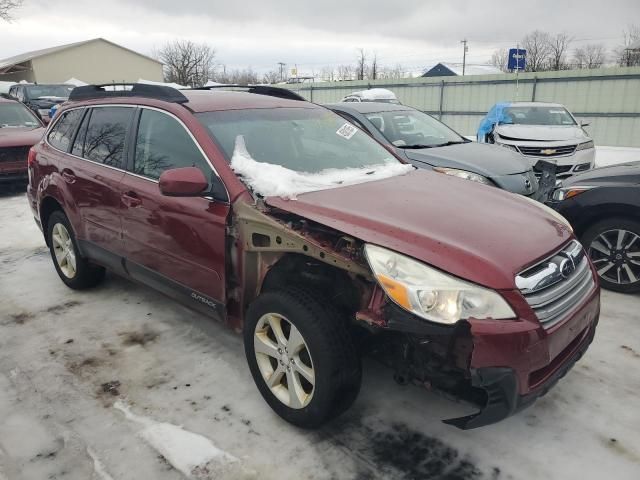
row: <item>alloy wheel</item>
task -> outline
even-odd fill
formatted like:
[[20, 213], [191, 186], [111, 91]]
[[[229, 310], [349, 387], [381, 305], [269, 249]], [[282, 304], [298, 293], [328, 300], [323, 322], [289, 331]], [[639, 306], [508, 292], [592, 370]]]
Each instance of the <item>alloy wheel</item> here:
[[258, 366], [264, 381], [276, 397], [284, 404], [293, 409], [301, 409], [307, 406], [312, 398], [315, 386], [315, 371], [308, 347], [302, 335], [296, 326], [282, 315], [275, 313], [267, 313], [258, 320], [254, 333], [254, 350]]
[[615, 229], [602, 232], [592, 241], [589, 247], [589, 255], [594, 264], [599, 276], [603, 279], [616, 284], [623, 285], [634, 284], [640, 280], [640, 236], [633, 232], [622, 229]]
[[77, 270], [75, 249], [69, 233], [66, 227], [60, 223], [56, 223], [53, 228], [51, 238], [56, 261], [60, 270], [67, 278], [71, 279], [75, 277]]

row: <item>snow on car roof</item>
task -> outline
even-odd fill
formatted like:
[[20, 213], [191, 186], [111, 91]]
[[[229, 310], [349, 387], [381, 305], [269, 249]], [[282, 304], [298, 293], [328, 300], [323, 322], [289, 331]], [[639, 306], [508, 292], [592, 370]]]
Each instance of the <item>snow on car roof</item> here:
[[396, 95], [390, 90], [382, 88], [373, 88], [371, 89], [353, 92], [345, 97], [354, 96], [359, 97], [363, 99], [372, 100], [397, 100]]

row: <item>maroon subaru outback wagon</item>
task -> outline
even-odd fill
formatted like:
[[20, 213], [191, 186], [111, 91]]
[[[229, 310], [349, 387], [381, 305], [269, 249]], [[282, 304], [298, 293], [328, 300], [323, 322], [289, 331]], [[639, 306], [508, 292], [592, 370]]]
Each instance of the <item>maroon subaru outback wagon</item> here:
[[246, 358], [258, 389], [272, 408], [287, 421], [303, 427], [317, 427], [346, 410], [358, 395], [361, 378], [361, 355], [372, 355], [391, 366], [399, 383], [414, 383], [447, 392], [479, 406], [477, 414], [445, 421], [463, 429], [494, 423], [526, 406], [548, 391], [581, 357], [593, 339], [600, 308], [597, 275], [565, 219], [540, 204], [495, 188], [414, 168], [401, 162], [373, 139], [327, 109], [304, 101], [290, 91], [269, 87], [246, 87], [246, 91], [176, 90], [167, 87], [134, 85], [130, 90], [113, 92], [100, 86], [78, 87], [56, 116], [42, 141], [30, 151], [28, 197], [37, 223], [41, 226], [58, 274], [64, 283], [74, 289], [93, 287], [103, 278], [106, 268], [158, 290], [243, 332]]

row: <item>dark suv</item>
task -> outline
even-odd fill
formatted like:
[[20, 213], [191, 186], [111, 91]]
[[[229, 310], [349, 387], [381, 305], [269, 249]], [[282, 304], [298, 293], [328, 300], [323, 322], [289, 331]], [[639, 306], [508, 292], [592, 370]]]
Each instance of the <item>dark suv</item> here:
[[49, 114], [52, 107], [66, 101], [74, 87], [73, 85], [63, 84], [17, 84], [10, 87], [9, 93], [12, 97], [23, 103], [35, 113], [43, 122], [48, 123], [50, 120]]
[[135, 85], [128, 91], [110, 92], [99, 86], [78, 87], [60, 110], [44, 138], [30, 156], [29, 200], [37, 223], [42, 227], [56, 269], [63, 282], [76, 290], [97, 285], [107, 269], [146, 284], [243, 332], [247, 362], [259, 390], [271, 407], [286, 420], [302, 427], [317, 427], [351, 406], [360, 388], [362, 354], [372, 354], [395, 369], [397, 381], [429, 385], [480, 405], [480, 413], [447, 421], [461, 428], [473, 428], [501, 420], [545, 393], [581, 357], [593, 338], [600, 308], [599, 289], [593, 268], [566, 221], [554, 211], [530, 199], [405, 164], [366, 134], [327, 109], [304, 101], [290, 91], [269, 87], [248, 87], [246, 91], [178, 91], [167, 87]]

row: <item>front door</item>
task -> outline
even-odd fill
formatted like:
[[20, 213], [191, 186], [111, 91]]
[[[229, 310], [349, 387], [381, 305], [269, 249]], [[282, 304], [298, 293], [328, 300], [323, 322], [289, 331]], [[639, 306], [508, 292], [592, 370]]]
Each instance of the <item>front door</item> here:
[[199, 167], [208, 179], [219, 181], [201, 149], [183, 124], [174, 116], [158, 110], [141, 108], [129, 169], [121, 185], [121, 198], [125, 209], [122, 217], [123, 237], [127, 258], [126, 265], [131, 275], [172, 296], [183, 299], [213, 315], [222, 316], [225, 297], [225, 234], [229, 205], [206, 196], [183, 198], [163, 196], [159, 191], [158, 180], [162, 172], [168, 169], [191, 166]]

